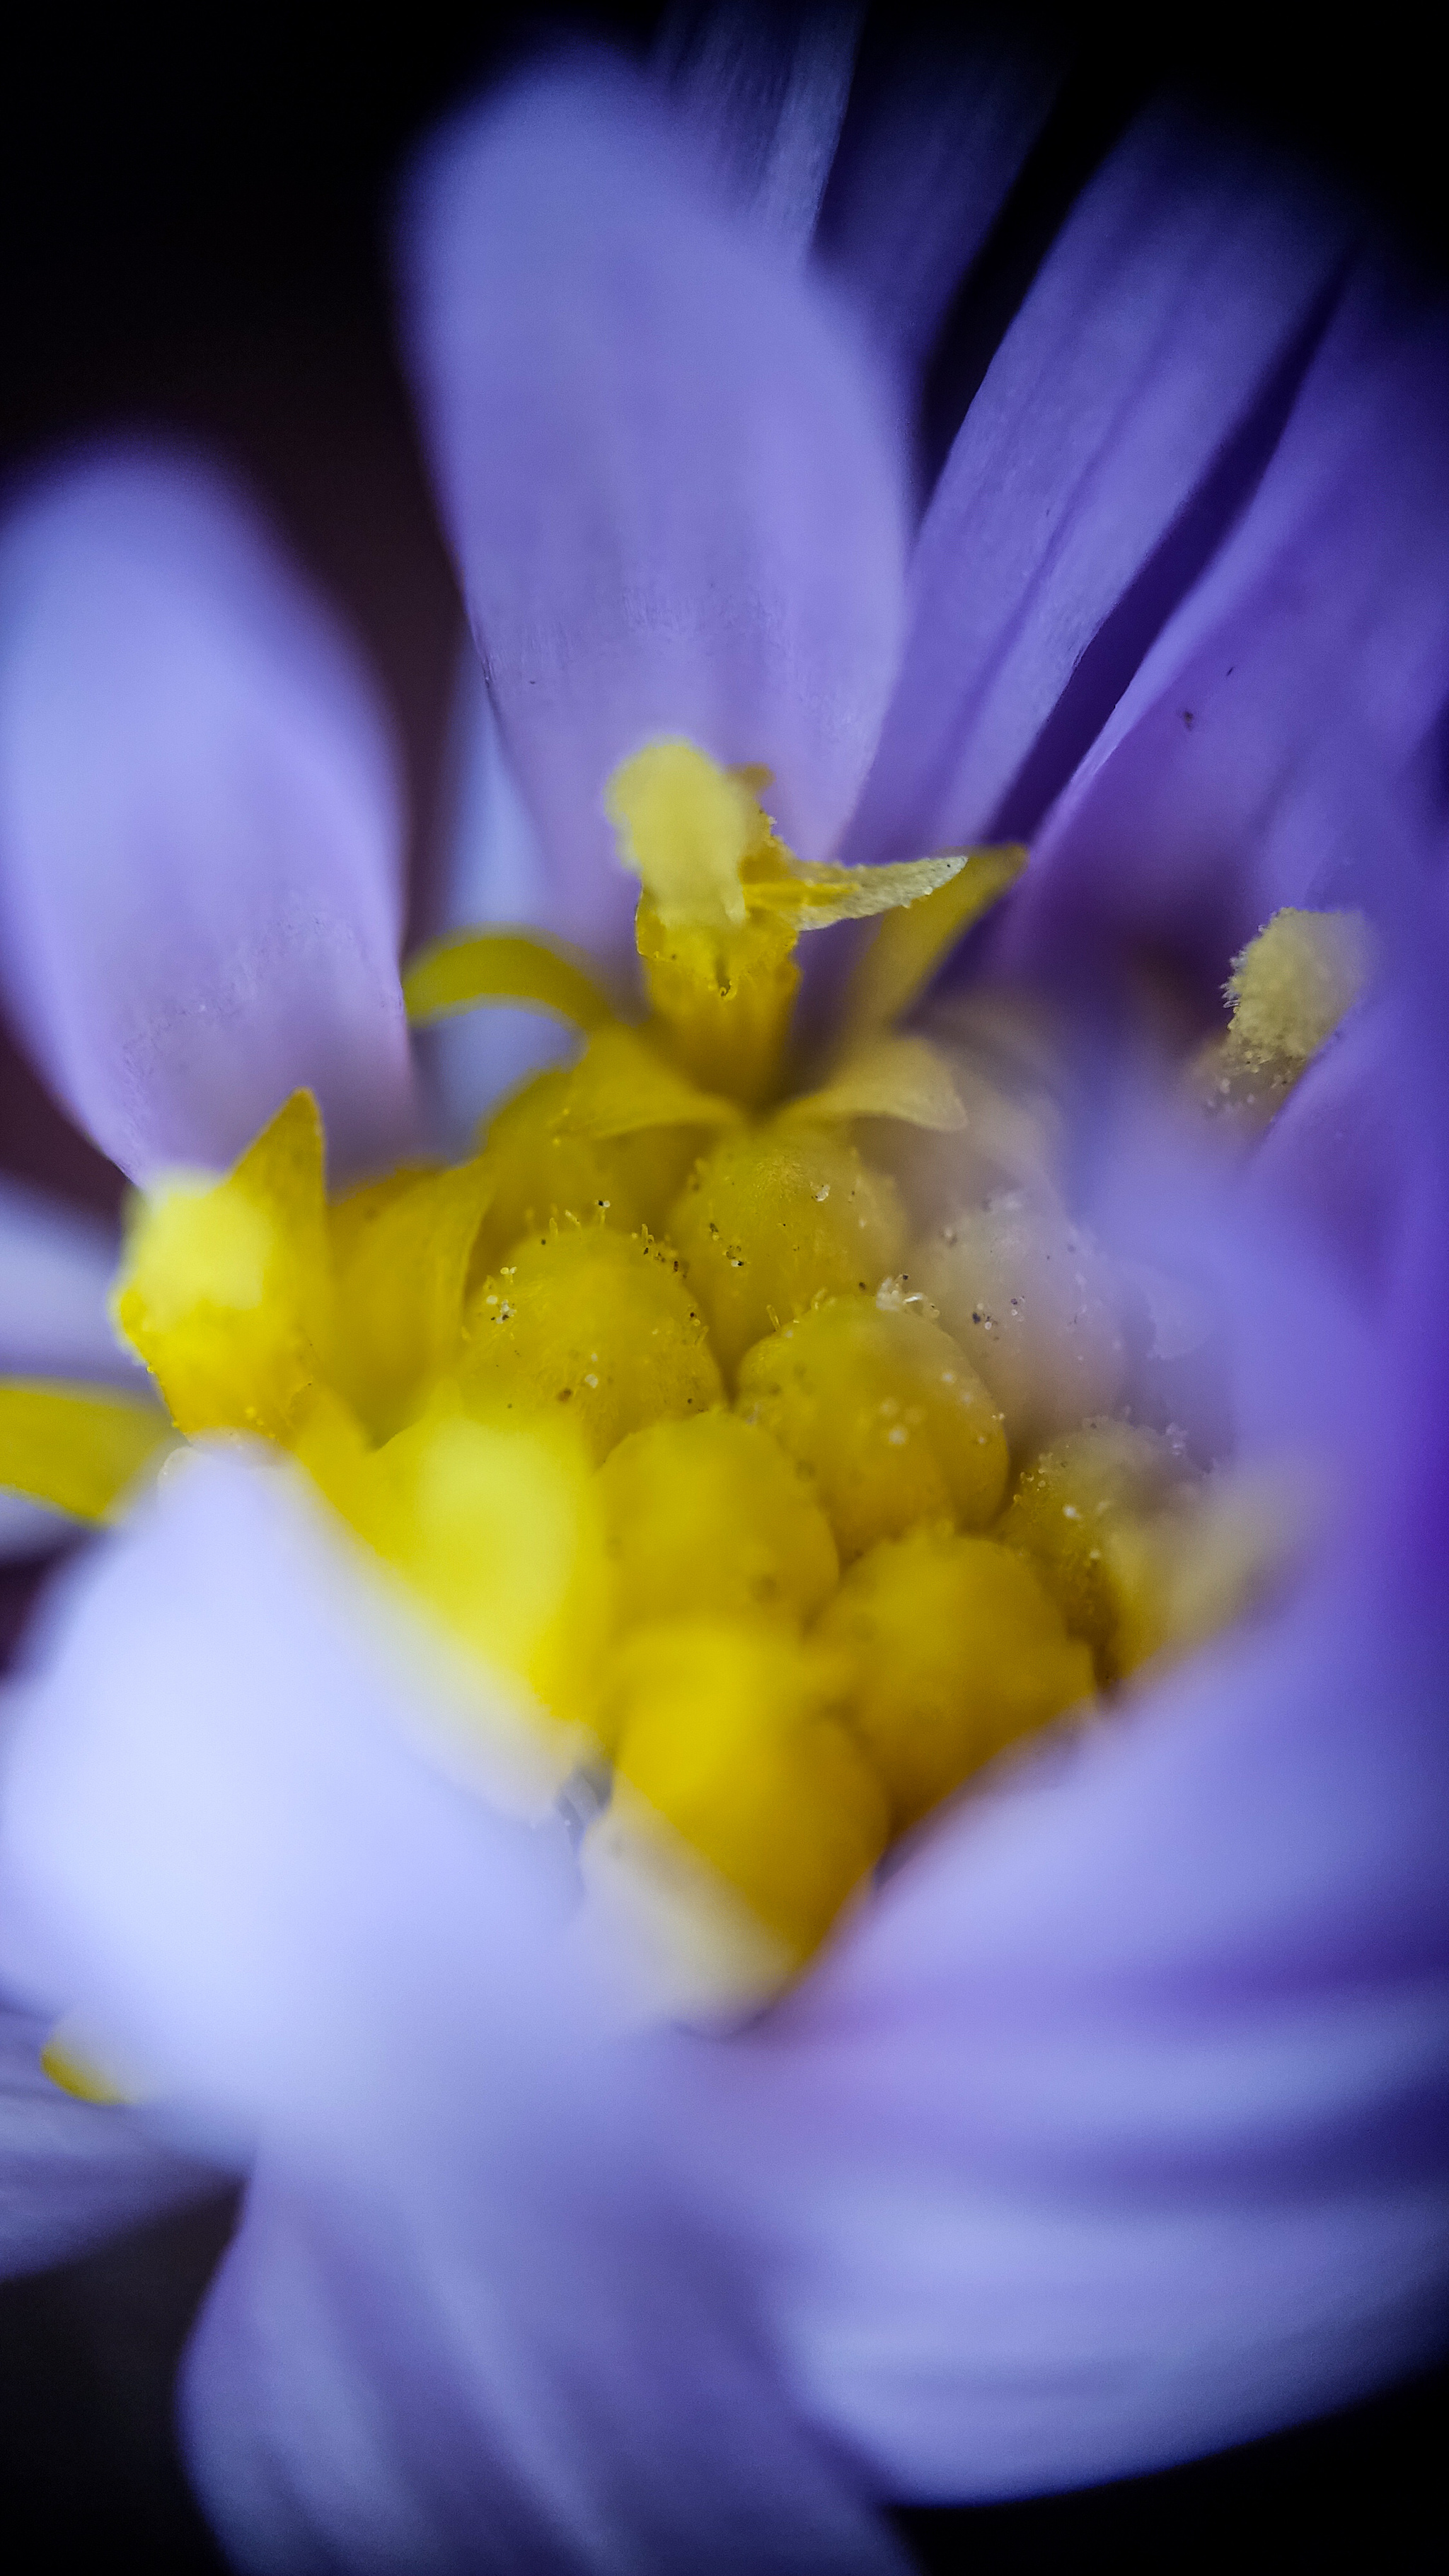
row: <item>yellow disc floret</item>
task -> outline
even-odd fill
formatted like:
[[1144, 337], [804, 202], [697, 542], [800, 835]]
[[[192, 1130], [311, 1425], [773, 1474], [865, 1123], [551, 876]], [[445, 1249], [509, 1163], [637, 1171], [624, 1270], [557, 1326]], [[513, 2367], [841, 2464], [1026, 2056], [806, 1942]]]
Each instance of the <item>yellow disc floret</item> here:
[[488, 1128], [485, 1148], [493, 1186], [481, 1238], [489, 1268], [526, 1235], [540, 1233], [554, 1220], [609, 1224], [629, 1234], [654, 1217], [649, 1182], [651, 1139], [621, 1138], [606, 1152], [593, 1140], [568, 1133], [563, 1122], [572, 1076], [567, 1068], [552, 1068], [537, 1076], [501, 1106]]
[[692, 1287], [708, 1319], [712, 1340], [727, 1374], [735, 1369], [750, 1345], [801, 1315], [822, 1296], [870, 1292], [899, 1270], [905, 1242], [904, 1223], [890, 1178], [867, 1167], [848, 1139], [824, 1130], [764, 1128], [728, 1137], [699, 1163], [668, 1216], [668, 1233], [688, 1262]]
[[728, 1413], [713, 1411], [690, 1420], [656, 1424], [623, 1440], [606, 1461], [599, 1477], [620, 1617], [625, 1626], [688, 1614], [737, 1619], [759, 1616], [803, 1623], [826, 1603], [838, 1581], [838, 1555], [829, 1525], [792, 1459], [762, 1430]]
[[612, 1677], [610, 1731], [619, 1779], [737, 1893], [778, 1939], [792, 1965], [806, 1959], [878, 1859], [890, 1830], [886, 1792], [842, 1718], [848, 1681], [840, 1659], [768, 1625], [699, 1620], [637, 1629], [617, 1657]]
[[625, 1236], [599, 1225], [591, 1229], [556, 1228], [517, 1247], [511, 1262], [483, 1282], [470, 1309], [458, 1380], [467, 1407], [488, 1418], [506, 1414], [519, 1423], [566, 1407], [597, 1462], [627, 1434], [650, 1423], [700, 1412], [723, 1399], [720, 1371], [678, 1253], [644, 1236]]
[[912, 1278], [938, 1307], [942, 1318], [997, 1401], [1018, 1454], [1055, 1432], [1109, 1409], [1121, 1393], [1127, 1370], [1121, 1294], [1111, 1269], [1085, 1228], [1072, 1221], [1060, 1206], [1014, 1189], [961, 1212], [924, 1242], [912, 1260]]
[[933, 1520], [981, 1529], [996, 1515], [1006, 1491], [1007, 1451], [1001, 1416], [956, 1344], [936, 1325], [905, 1309], [881, 1308], [875, 1301], [851, 1296], [824, 1303], [749, 1351], [740, 1370], [738, 1403], [743, 1416], [771, 1433], [806, 1472], [834, 1531], [843, 1558], [852, 1558], [877, 1542]]
[[931, 1529], [876, 1546], [851, 1567], [815, 1634], [848, 1655], [853, 1673], [851, 1721], [891, 1797], [895, 1831], [912, 1826], [995, 1754], [1091, 1695], [1094, 1678], [1089, 1650], [1066, 1633], [1060, 1613], [1026, 1560], [991, 1540]]

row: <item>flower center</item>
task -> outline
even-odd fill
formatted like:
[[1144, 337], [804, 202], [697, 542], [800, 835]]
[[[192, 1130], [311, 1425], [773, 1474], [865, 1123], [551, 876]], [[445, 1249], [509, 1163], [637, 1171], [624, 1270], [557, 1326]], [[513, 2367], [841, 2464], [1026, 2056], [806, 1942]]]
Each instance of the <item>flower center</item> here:
[[[949, 943], [1013, 881], [1024, 853], [986, 850], [859, 872], [798, 864], [762, 808], [763, 773], [727, 773], [686, 742], [660, 742], [622, 766], [608, 792], [623, 859], [637, 874], [644, 1015], [619, 1020], [582, 961], [518, 933], [462, 934], [424, 951], [405, 979], [415, 1021], [491, 999], [532, 1001], [584, 1032], [578, 1062], [537, 1076], [497, 1110], [475, 1155], [458, 1166], [411, 1167], [329, 1200], [315, 1103], [295, 1094], [224, 1180], [181, 1174], [135, 1203], [113, 1311], [164, 1396], [169, 1420], [120, 1399], [28, 1388], [0, 1397], [0, 1475], [99, 1517], [173, 1434], [251, 1433], [289, 1453], [455, 1651], [500, 1775], [523, 1799], [582, 1803], [584, 1884], [648, 1952], [672, 2006], [754, 2003], [800, 1969], [896, 1839], [989, 1760], [1166, 1649], [1192, 1642], [1238, 1610], [1263, 1564], [1257, 1525], [1192, 1463], [1183, 1436], [1124, 1418], [1145, 1295], [1068, 1216], [1052, 1173], [1054, 1114], [1039, 1033], [1024, 1015], [980, 1004], [946, 1048], [895, 1028]], [[1221, 1089], [1283, 1091], [1343, 1012], [1357, 934], [1292, 915], [1239, 960]], [[800, 935], [876, 915], [838, 1009], [833, 1052], [806, 1078], [789, 1067]]]

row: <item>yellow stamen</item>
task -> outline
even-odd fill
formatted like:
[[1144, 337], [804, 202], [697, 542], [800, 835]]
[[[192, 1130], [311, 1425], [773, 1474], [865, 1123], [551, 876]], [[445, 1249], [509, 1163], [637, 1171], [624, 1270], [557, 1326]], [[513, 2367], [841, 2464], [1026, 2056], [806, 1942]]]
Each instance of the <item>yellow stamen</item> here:
[[1338, 1028], [1366, 986], [1372, 963], [1372, 939], [1364, 916], [1352, 911], [1320, 912], [1286, 908], [1277, 913], [1237, 957], [1224, 991], [1233, 1013], [1227, 1033], [1203, 1050], [1194, 1067], [1194, 1080], [1207, 1105], [1259, 1124], [1271, 1116]]

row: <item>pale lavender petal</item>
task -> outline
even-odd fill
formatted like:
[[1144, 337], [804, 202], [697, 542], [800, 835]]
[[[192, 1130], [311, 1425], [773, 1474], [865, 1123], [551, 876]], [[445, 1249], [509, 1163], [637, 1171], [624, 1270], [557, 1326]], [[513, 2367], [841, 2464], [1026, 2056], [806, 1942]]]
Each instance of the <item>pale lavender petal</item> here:
[[[459, 658], [450, 722], [444, 821], [444, 858], [437, 920], [429, 926], [439, 931], [492, 923], [546, 931], [550, 926], [549, 887], [536, 832], [515, 782], [473, 645], [466, 639]], [[437, 1134], [447, 1151], [468, 1151], [482, 1113], [510, 1087], [577, 1050], [577, 1038], [561, 1021], [540, 1013], [489, 1005], [420, 1032], [415, 1042], [430, 1091]]]
[[84, 2102], [58, 2089], [43, 2072], [38, 2058], [51, 2023], [0, 1996], [0, 2277], [36, 2271], [75, 2255], [108, 2235], [217, 2188], [217, 2168], [181, 2154], [142, 2112]]
[[1060, 77], [1060, 64], [1042, 41], [1012, 47], [997, 27], [971, 30], [948, 51], [915, 29], [884, 67], [874, 62], [867, 37], [860, 81], [846, 118], [816, 237], [817, 252], [903, 374], [922, 367], [959, 282], [978, 255], [1047, 117]]
[[283, 559], [253, 508], [212, 469], [180, 453], [104, 448], [37, 483], [14, 509], [0, 543], [0, 964], [7, 1001], [40, 1067], [80, 1124], [136, 1178], [172, 1162], [226, 1164], [297, 1084], [314, 1086], [343, 1165], [386, 1157], [408, 1126], [410, 1073], [396, 966], [404, 821], [391, 730], [354, 647]]
[[0, 1175], [0, 1375], [35, 1375], [77, 1379], [134, 1379], [138, 1363], [120, 1344], [106, 1304], [119, 1257], [118, 1231], [102, 1220], [6, 1175]]
[[[1347, 216], [1249, 147], [1209, 134], [1188, 109], [1163, 105], [1142, 116], [1080, 201], [996, 356], [952, 448], [923, 527], [912, 572], [909, 638], [879, 754], [849, 836], [856, 857], [892, 856], [994, 833], [1030, 834], [1260, 470], [1319, 330], [1352, 232]], [[1057, 713], [1070, 680], [1086, 667], [1087, 678], [1064, 717]]]
[[1433, 854], [1443, 831], [1442, 727], [1449, 690], [1449, 324], [1369, 264], [1359, 272], [1306, 380], [1278, 450], [1236, 532], [1162, 634], [1045, 824], [1000, 953], [1009, 970], [1040, 972], [1063, 954], [1127, 936], [1225, 964], [1278, 905], [1376, 901], [1394, 873]]
[[76, 1534], [77, 1524], [72, 1516], [34, 1501], [14, 1489], [0, 1489], [0, 1564], [25, 1564], [49, 1554]]
[[716, 200], [654, 94], [619, 66], [590, 58], [521, 83], [457, 123], [431, 148], [414, 180], [402, 229], [406, 332], [439, 493], [507, 749], [540, 831], [559, 928], [623, 948], [633, 901], [602, 815], [602, 785], [616, 762], [655, 735], [685, 733], [724, 761], [768, 763], [784, 831], [809, 856], [824, 853], [840, 830], [870, 758], [896, 663], [902, 606], [903, 464], [896, 427], [843, 309]]
[[1093, 2482], [1201, 2453], [1343, 2402], [1435, 2355], [1449, 2318], [1449, 2180], [1444, 2159], [1449, 2031], [1440, 1823], [1445, 1795], [1441, 1637], [1417, 1667], [1364, 1624], [1356, 1637], [1321, 1596], [1265, 1644], [1230, 1645], [1169, 1691], [942, 1827], [884, 1892], [857, 1941], [765, 2039], [716, 2071], [737, 2088], [732, 2125], [715, 2106], [722, 2192], [731, 2152], [749, 2138], [755, 2221], [790, 2247], [780, 2309], [799, 2381], [824, 2422], [861, 2447], [889, 2490], [922, 2499], [1000, 2496]]
[[810, 245], [849, 98], [860, 10], [844, 7], [826, 13], [803, 4], [760, 6], [758, 0], [730, 0], [730, 5], [672, 10], [661, 31], [655, 61], [679, 110], [709, 155], [723, 191], [742, 214], [768, 234], [785, 254], [803, 259]]
[[660, 2073], [646, 2048], [601, 2044], [560, 1936], [574, 1892], [561, 1830], [507, 1822], [484, 1800], [463, 1739], [446, 1731], [390, 1614], [279, 1472], [222, 1457], [196, 1459], [57, 1600], [5, 1766], [0, 1919], [7, 1973], [74, 2002], [119, 2054], [168, 2078], [198, 2130], [259, 2143], [262, 2181], [202, 2337], [190, 2399], [191, 2450], [212, 2509], [242, 2565], [530, 2569], [890, 2571], [901, 2563], [848, 2473], [786, 2403], [755, 2312], [754, 2283], [665, 2158]]

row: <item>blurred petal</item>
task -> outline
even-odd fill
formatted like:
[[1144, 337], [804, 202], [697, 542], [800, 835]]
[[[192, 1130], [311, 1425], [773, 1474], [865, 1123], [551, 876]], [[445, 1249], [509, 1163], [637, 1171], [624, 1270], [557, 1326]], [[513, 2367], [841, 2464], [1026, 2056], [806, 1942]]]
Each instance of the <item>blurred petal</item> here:
[[0, 1563], [25, 1563], [48, 1554], [76, 1534], [77, 1524], [69, 1515], [40, 1504], [11, 1489], [0, 1490]]
[[39, 2054], [49, 2032], [50, 2020], [0, 1999], [0, 2276], [45, 2269], [111, 2234], [216, 2187], [216, 2169], [178, 2153], [142, 2114], [83, 2101], [59, 2090], [40, 2069]]
[[354, 648], [276, 552], [269, 532], [213, 470], [163, 451], [108, 449], [58, 471], [22, 498], [0, 540], [0, 967], [9, 1005], [41, 1068], [81, 1124], [135, 1178], [175, 1161], [225, 1165], [298, 1084], [315, 1087], [343, 1164], [384, 1157], [406, 1129], [410, 1075], [396, 966], [403, 822], [390, 730]]
[[162, 1482], [155, 1504], [58, 1596], [6, 1762], [1, 1881], [6, 1972], [75, 2004], [122, 2058], [169, 2080], [194, 2125], [260, 2141], [262, 2180], [201, 2339], [190, 2399], [191, 2447], [211, 2506], [242, 2565], [532, 2569], [888, 2571], [900, 2563], [846, 2474], [785, 2404], [753, 2312], [754, 2285], [657, 2153], [666, 2120], [648, 2050], [600, 2044], [559, 1940], [573, 1889], [561, 1834], [506, 1822], [481, 1797], [460, 1737], [427, 1729], [427, 1682], [370, 1586], [279, 1471], [205, 1455]]
[[860, 9], [845, 7], [826, 13], [807, 5], [730, 0], [730, 5], [671, 10], [666, 17], [656, 56], [673, 95], [710, 155], [723, 192], [788, 255], [804, 257], [811, 241], [850, 93]]
[[[860, 78], [846, 117], [816, 236], [819, 255], [903, 373], [923, 367], [958, 284], [981, 250], [1051, 106], [1061, 71], [1037, 31], [1021, 51], [1004, 42], [1000, 26], [976, 26], [944, 55], [940, 44], [914, 30], [879, 62], [867, 37]], [[877, 31], [876, 52], [890, 45]]]
[[1391, 1664], [1320, 1595], [1269, 1639], [1233, 1642], [1097, 1734], [1026, 1770], [940, 1827], [885, 1890], [854, 1941], [766, 2036], [717, 2069], [735, 2093], [733, 2126], [716, 2113], [720, 2178], [748, 2135], [756, 2222], [791, 2241], [794, 2272], [781, 2304], [803, 2399], [869, 2458], [888, 2491], [921, 2499], [1019, 2494], [1133, 2473], [1217, 2448], [1354, 2397], [1435, 2353], [1449, 2312], [1449, 2180], [1444, 2155], [1449, 2027], [1441, 1837], [1443, 1805], [1442, 1642]]
[[0, 1375], [135, 1379], [135, 1357], [121, 1348], [108, 1314], [107, 1299], [119, 1256], [119, 1242], [114, 1227], [5, 1175], [0, 1175]]
[[[909, 637], [881, 748], [850, 834], [850, 851], [865, 858], [1031, 832], [1258, 474], [1321, 325], [1350, 234], [1346, 217], [1243, 146], [1208, 137], [1189, 110], [1162, 106], [1141, 117], [1083, 197], [1027, 297], [959, 431], [922, 529], [912, 574]], [[1065, 718], [1050, 722], [1094, 642], [1101, 648]]]
[[[134, 1379], [137, 1364], [118, 1347], [105, 1303], [120, 1248], [112, 1227], [5, 1175], [0, 1175], [0, 1375]], [[76, 1533], [76, 1522], [10, 1491], [0, 1491], [0, 1563], [40, 1556]]]
[[[439, 932], [492, 924], [546, 927], [550, 921], [549, 889], [537, 836], [504, 753], [499, 727], [472, 643], [466, 640], [459, 659], [450, 725], [445, 855], [436, 928]], [[479, 1119], [492, 1103], [516, 1083], [577, 1051], [577, 1039], [559, 1020], [541, 1013], [491, 1005], [414, 1035], [414, 1045], [429, 1084], [438, 1136], [451, 1152], [468, 1151]]]
[[1311, 369], [1272, 464], [1223, 553], [1165, 629], [1045, 825], [1000, 954], [1015, 971], [1039, 971], [1063, 953], [1123, 935], [1224, 961], [1282, 904], [1381, 903], [1391, 878], [1408, 862], [1432, 855], [1444, 823], [1441, 727], [1449, 700], [1449, 337], [1444, 311], [1410, 302], [1374, 265], [1357, 275]]
[[722, 761], [771, 766], [782, 829], [807, 858], [823, 856], [844, 822], [869, 759], [896, 664], [902, 601], [903, 508], [900, 445], [843, 311], [706, 192], [655, 97], [618, 67], [591, 58], [518, 85], [449, 129], [423, 160], [408, 200], [402, 243], [408, 341], [438, 487], [507, 751], [542, 837], [556, 928], [623, 948], [633, 892], [615, 859], [600, 800], [608, 772], [653, 735], [685, 733]]

